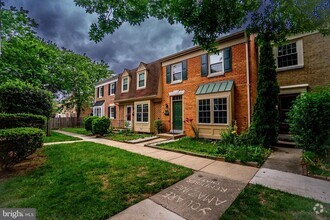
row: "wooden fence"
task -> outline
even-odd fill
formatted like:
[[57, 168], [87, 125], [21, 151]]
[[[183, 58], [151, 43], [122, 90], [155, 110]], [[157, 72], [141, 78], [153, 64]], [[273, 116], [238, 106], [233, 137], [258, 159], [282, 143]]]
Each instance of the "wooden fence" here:
[[83, 127], [83, 117], [78, 118], [76, 117], [67, 117], [63, 118], [51, 118], [49, 121], [49, 129], [57, 129], [71, 127]]

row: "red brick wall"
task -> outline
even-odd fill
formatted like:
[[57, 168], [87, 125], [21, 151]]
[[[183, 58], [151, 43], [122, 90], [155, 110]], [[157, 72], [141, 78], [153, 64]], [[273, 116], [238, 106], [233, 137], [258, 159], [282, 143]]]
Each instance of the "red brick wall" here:
[[[98, 88], [95, 89], [95, 102], [104, 100], [105, 101], [104, 106], [104, 116], [108, 117], [108, 106], [116, 103], [114, 103], [115, 96], [113, 95], [108, 95], [109, 88], [109, 84], [105, 84], [107, 85], [104, 85], [104, 90], [103, 97], [99, 98], [98, 96], [97, 98], [98, 91], [97, 93]], [[111, 119], [111, 126], [114, 127], [119, 127], [119, 108], [117, 104], [116, 105], [116, 119]]]
[[[218, 81], [230, 80], [234, 80], [234, 104], [235, 112], [233, 119], [237, 121], [239, 131], [247, 130], [248, 126], [247, 115], [248, 115], [247, 96], [246, 67], [246, 53], [245, 44], [241, 43], [232, 47], [232, 72], [225, 73], [225, 76], [218, 76], [209, 78], [205, 77], [201, 77], [201, 60], [200, 56], [194, 57], [187, 60], [188, 79], [179, 84], [166, 84], [166, 66], [162, 67], [162, 78], [163, 94], [161, 108], [161, 119], [165, 122], [167, 131], [170, 129], [170, 122], [171, 116], [165, 116], [164, 113], [166, 104], [168, 104], [170, 114], [171, 112], [171, 106], [169, 92], [176, 90], [184, 90], [183, 101], [183, 118], [193, 118], [196, 123], [196, 97], [195, 92], [200, 84]], [[193, 136], [193, 132], [189, 124], [184, 124], [184, 130], [188, 136]]]

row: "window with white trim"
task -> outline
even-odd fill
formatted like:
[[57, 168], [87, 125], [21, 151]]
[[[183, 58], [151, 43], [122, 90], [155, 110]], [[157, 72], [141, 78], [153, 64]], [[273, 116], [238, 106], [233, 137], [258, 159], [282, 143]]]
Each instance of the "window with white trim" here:
[[124, 77], [122, 80], [122, 92], [127, 92], [128, 91], [128, 87], [129, 79], [128, 77]]
[[213, 99], [213, 110], [214, 114], [213, 115], [213, 123], [218, 124], [227, 124], [227, 98], [215, 98], [217, 99]]
[[228, 103], [227, 98], [213, 98], [211, 99], [202, 99], [198, 100], [198, 123], [209, 124], [227, 124], [228, 122]]
[[94, 107], [93, 115], [100, 117], [102, 117], [102, 108], [100, 107]]
[[136, 111], [136, 121], [139, 122], [148, 122], [149, 120], [149, 114], [148, 110], [149, 112], [148, 104], [137, 104], [136, 107], [137, 108]]
[[223, 53], [223, 51], [219, 51], [219, 53], [217, 54], [209, 54], [209, 74], [223, 73], [224, 71]]
[[98, 89], [98, 98], [102, 98], [104, 95], [104, 86], [100, 86]]
[[109, 95], [114, 95], [116, 92], [116, 82], [114, 82], [110, 84], [109, 87]]
[[116, 115], [115, 117], [116, 107], [114, 106], [109, 106], [108, 118], [109, 117], [111, 119], [115, 119]]
[[279, 68], [285, 67], [298, 65], [298, 55], [297, 46], [297, 42], [292, 42], [278, 47], [277, 61], [278, 67]]
[[137, 79], [137, 87], [138, 89], [145, 88], [146, 86], [146, 73], [144, 72], [140, 72], [142, 73], [138, 73], [137, 76], [138, 76]]
[[172, 84], [174, 82], [178, 82], [182, 81], [182, 62], [175, 64], [172, 65], [172, 69], [171, 73], [172, 81], [171, 80]]
[[199, 123], [210, 123], [211, 121], [211, 112], [210, 103], [210, 99], [202, 99], [204, 100], [199, 100], [199, 109], [198, 118]]
[[277, 69], [279, 71], [283, 71], [292, 69], [301, 68], [304, 66], [303, 51], [303, 41], [302, 39], [298, 39], [298, 40], [287, 43], [277, 47], [274, 47], [274, 53], [276, 61]]

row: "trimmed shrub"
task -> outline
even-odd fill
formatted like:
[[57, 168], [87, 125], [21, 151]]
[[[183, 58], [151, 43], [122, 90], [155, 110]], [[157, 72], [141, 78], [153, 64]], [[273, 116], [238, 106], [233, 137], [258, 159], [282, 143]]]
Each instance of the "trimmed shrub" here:
[[92, 121], [92, 126], [93, 134], [101, 135], [102, 136], [107, 133], [110, 126], [110, 119], [106, 117], [102, 116], [104, 117], [97, 118]]
[[306, 93], [299, 96], [295, 101], [292, 108], [288, 114], [289, 117], [290, 131], [293, 135], [294, 140], [299, 147], [305, 150], [310, 151], [314, 153], [320, 157], [325, 157], [328, 149], [330, 148], [330, 86], [322, 89], [319, 89], [314, 92]]
[[92, 128], [92, 124], [93, 120], [99, 118], [96, 116], [88, 116], [84, 118], [84, 122], [85, 130], [87, 131], [91, 131], [93, 134]]
[[0, 112], [5, 113], [27, 113], [46, 116], [48, 118], [52, 115], [52, 94], [47, 91], [19, 81], [9, 81], [0, 86]]
[[158, 134], [162, 133], [164, 129], [164, 127], [163, 123], [160, 119], [156, 119], [158, 120], [155, 120], [153, 124], [155, 129], [155, 132]]
[[46, 120], [47, 120], [45, 116], [20, 113], [18, 114], [0, 114], [0, 129], [12, 128], [19, 127], [32, 127], [42, 129], [44, 130], [46, 126]]
[[40, 129], [36, 128], [28, 128], [22, 127], [24, 128], [20, 128], [2, 129], [0, 131], [0, 167], [3, 171], [3, 169], [7, 169], [13, 166], [21, 161], [25, 159], [36, 151], [36, 149], [42, 147], [43, 141], [44, 132]]

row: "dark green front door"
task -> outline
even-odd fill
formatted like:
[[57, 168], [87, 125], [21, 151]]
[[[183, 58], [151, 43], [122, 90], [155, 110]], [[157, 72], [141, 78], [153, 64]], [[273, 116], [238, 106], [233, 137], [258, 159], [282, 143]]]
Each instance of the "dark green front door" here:
[[173, 130], [182, 130], [182, 101], [173, 101]]

